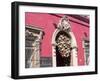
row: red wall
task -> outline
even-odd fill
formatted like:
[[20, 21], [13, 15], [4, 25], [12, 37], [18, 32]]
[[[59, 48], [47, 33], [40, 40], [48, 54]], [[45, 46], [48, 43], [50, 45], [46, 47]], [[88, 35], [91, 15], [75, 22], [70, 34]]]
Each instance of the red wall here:
[[[57, 24], [58, 24], [58, 23], [61, 18], [59, 17], [64, 15], [60, 14], [57, 14], [58, 16], [53, 15], [45, 13], [32, 13], [26, 12], [25, 15], [25, 25], [36, 26], [40, 27], [41, 28], [42, 28], [45, 33], [44, 37], [43, 35], [43, 40], [40, 42], [42, 42], [41, 45], [41, 56], [44, 57], [52, 57], [52, 48], [51, 44], [53, 33], [55, 29], [54, 23]], [[80, 65], [84, 65], [84, 51], [82, 45], [82, 40], [84, 36], [84, 32], [86, 33], [89, 38], [89, 24], [74, 18], [70, 16], [68, 16], [68, 19], [73, 21], [70, 21], [71, 27], [71, 29], [74, 34], [75, 35], [78, 47], [78, 64]], [[76, 22], [73, 22], [74, 21]]]

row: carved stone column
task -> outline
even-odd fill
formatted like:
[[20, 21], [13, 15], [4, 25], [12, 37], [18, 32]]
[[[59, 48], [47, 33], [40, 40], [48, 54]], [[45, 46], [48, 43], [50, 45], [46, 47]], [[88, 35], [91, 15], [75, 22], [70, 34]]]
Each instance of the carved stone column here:
[[73, 66], [77, 66], [78, 65], [77, 61], [78, 63], [77, 57], [78, 59], [77, 54], [77, 50], [78, 52], [77, 47], [73, 47], [71, 51], [71, 64], [69, 65]]

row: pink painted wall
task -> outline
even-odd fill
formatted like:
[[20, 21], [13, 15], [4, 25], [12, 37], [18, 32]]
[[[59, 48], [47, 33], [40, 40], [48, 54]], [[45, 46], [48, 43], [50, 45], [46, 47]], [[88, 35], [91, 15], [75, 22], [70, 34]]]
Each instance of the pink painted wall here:
[[[43, 40], [40, 42], [42, 42], [41, 45], [41, 56], [44, 57], [52, 57], [52, 48], [51, 44], [53, 33], [55, 29], [55, 25], [54, 27], [53, 23], [59, 24], [58, 23], [61, 18], [56, 16], [45, 13], [34, 13], [26, 12], [25, 15], [25, 25], [36, 26], [40, 27], [41, 28], [42, 28], [45, 33], [44, 37], [43, 35]], [[78, 64], [80, 65], [84, 65], [84, 51], [82, 45], [82, 40], [84, 36], [84, 32], [86, 32], [89, 37], [89, 27], [84, 26], [80, 24], [70, 21], [71, 27], [71, 29], [74, 34], [75, 35], [78, 47]], [[72, 17], [68, 16], [69, 19], [72, 20], [76, 21], [80, 23], [82, 23], [88, 25], [90, 24], [85, 23], [82, 21], [80, 21]], [[61, 14], [56, 14], [59, 16], [64, 16]]]

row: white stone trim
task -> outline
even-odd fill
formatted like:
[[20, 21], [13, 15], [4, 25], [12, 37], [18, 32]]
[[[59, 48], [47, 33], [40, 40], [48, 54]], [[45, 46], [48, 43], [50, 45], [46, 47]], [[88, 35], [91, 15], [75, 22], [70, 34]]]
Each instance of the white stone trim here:
[[[65, 32], [70, 35], [71, 39], [71, 45], [72, 49], [71, 54], [71, 65], [74, 66], [78, 65], [77, 58], [78, 60], [77, 55], [77, 44], [76, 39], [73, 32], [69, 31], [64, 31]], [[55, 30], [52, 37], [52, 61], [53, 67], [56, 67], [56, 53], [55, 46], [56, 48], [56, 43], [55, 39], [57, 35], [60, 31], [63, 31], [60, 27], [61, 27], [61, 19], [60, 22], [58, 25], [57, 29], [55, 29]], [[71, 29], [71, 25], [69, 23], [70, 27]]]
[[[39, 67], [40, 67], [40, 43], [42, 39], [43, 31], [41, 29], [37, 28], [34, 27], [36, 26], [24, 26], [27, 28], [34, 30], [34, 29], [40, 31], [40, 33], [39, 34], [35, 34], [35, 33], [33, 34], [39, 38], [34, 42], [33, 48], [34, 46], [34, 51], [31, 56], [30, 59], [29, 63], [30, 61], [30, 67], [28, 68]], [[35, 61], [33, 62], [32, 60], [34, 56]], [[37, 50], [38, 50], [38, 51], [37, 52]]]
[[77, 66], [78, 65], [78, 61], [77, 58], [78, 60], [77, 53], [78, 49], [77, 46], [77, 42], [73, 32], [69, 32], [69, 33], [71, 37], [71, 45], [72, 49], [71, 52], [71, 56], [72, 60], [71, 58], [72, 63], [71, 61], [72, 65], [71, 63], [72, 66]]
[[43, 31], [43, 29], [37, 26], [33, 26], [27, 25], [24, 27], [28, 28], [37, 30], [42, 31]]

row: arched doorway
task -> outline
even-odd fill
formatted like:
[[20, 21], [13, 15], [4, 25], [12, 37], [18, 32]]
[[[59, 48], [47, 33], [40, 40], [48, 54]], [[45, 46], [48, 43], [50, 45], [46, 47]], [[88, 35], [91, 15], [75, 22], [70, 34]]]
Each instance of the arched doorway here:
[[[53, 62], [52, 60], [53, 67], [60, 66], [76, 66], [77, 64], [77, 45], [75, 37], [72, 31], [71, 30], [71, 26], [69, 22], [68, 17], [67, 19], [64, 15], [63, 19], [62, 17], [60, 21], [58, 24], [57, 29], [55, 29], [55, 30], [52, 37], [52, 56], [53, 60], [52, 58]], [[60, 42], [58, 42], [59, 40], [60, 38]]]
[[70, 35], [63, 31], [60, 31], [57, 35], [55, 40], [57, 45], [56, 46], [56, 65], [59, 66], [70, 66], [71, 62], [71, 39]]

